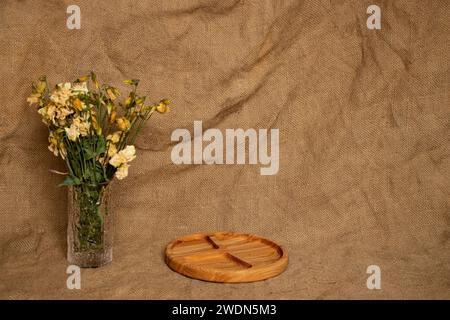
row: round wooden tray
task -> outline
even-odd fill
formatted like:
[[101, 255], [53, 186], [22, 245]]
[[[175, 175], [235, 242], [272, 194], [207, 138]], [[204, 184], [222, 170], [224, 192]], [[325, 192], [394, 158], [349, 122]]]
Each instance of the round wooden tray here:
[[286, 269], [288, 261], [288, 254], [282, 247], [271, 241], [254, 235], [225, 232], [214, 232], [212, 233], [198, 233], [182, 237], [175, 240], [165, 248], [166, 262], [170, 268], [179, 273], [192, 278], [216, 282], [230, 282], [234, 283], [259, 281], [279, 275]]

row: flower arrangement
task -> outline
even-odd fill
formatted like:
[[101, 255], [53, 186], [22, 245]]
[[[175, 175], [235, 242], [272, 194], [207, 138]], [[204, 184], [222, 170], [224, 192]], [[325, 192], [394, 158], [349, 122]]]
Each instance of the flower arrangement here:
[[[59, 83], [50, 93], [45, 77], [40, 77], [38, 84], [33, 84], [32, 95], [26, 100], [32, 105], [36, 105], [38, 111], [49, 130], [49, 150], [55, 155], [64, 158], [69, 174], [61, 185], [78, 185], [83, 183], [98, 184], [108, 183], [115, 176], [119, 181], [128, 175], [129, 164], [135, 157], [135, 149], [133, 145], [139, 132], [154, 112], [165, 113], [169, 111], [169, 101], [165, 99], [156, 104], [144, 105], [146, 96], [138, 96], [136, 91], [140, 80], [125, 80], [124, 82], [133, 88], [124, 103], [118, 103], [125, 113], [119, 117], [116, 102], [120, 93], [118, 89], [107, 85], [100, 86], [93, 71], [89, 76], [80, 77], [73, 83]], [[95, 90], [88, 89], [89, 78], [92, 82]]]
[[102, 212], [103, 196], [108, 185], [114, 178], [121, 180], [127, 177], [130, 164], [136, 157], [135, 139], [154, 112], [165, 113], [169, 111], [169, 101], [163, 98], [159, 103], [145, 104], [146, 97], [138, 95], [137, 88], [140, 80], [127, 80], [123, 82], [131, 87], [130, 91], [123, 102], [118, 102], [120, 94], [118, 89], [109, 85], [100, 85], [94, 72], [89, 75], [81, 77], [72, 83], [60, 83], [50, 90], [45, 76], [40, 77], [38, 82], [32, 85], [32, 94], [27, 100], [30, 105], [36, 106], [43, 122], [49, 129], [49, 150], [64, 160], [68, 171], [64, 180], [60, 185], [71, 187], [78, 215], [74, 220], [74, 236], [73, 251], [78, 252], [90, 252], [104, 248], [103, 220], [106, 212]]

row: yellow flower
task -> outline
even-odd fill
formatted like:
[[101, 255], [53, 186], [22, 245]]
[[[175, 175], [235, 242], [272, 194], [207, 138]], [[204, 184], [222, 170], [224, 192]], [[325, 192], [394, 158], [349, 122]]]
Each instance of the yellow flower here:
[[27, 99], [27, 101], [31, 107], [32, 104], [35, 104], [39, 102], [41, 97], [41, 94], [39, 93], [35, 93], [31, 94]]
[[49, 142], [54, 145], [56, 146], [58, 144], [58, 140], [57, 139], [52, 132], [51, 132], [49, 136]]
[[160, 113], [166, 113], [170, 111], [170, 109], [167, 104], [165, 104], [161, 102], [160, 104], [156, 106], [156, 110]]
[[128, 171], [129, 165], [125, 163], [124, 163], [117, 169], [115, 173], [115, 177], [119, 180], [121, 180], [128, 176]]
[[110, 163], [112, 166], [117, 168], [118, 167], [122, 164], [125, 163], [125, 158], [120, 153], [116, 153], [109, 161], [109, 165]]
[[41, 94], [45, 91], [46, 87], [46, 82], [45, 77], [41, 77], [36, 87], [36, 88], [37, 93], [41, 93]]
[[108, 147], [108, 157], [113, 157], [117, 152], [117, 148], [115, 144], [111, 143], [110, 143]]
[[80, 99], [76, 98], [73, 102], [73, 105], [76, 110], [81, 111], [83, 110], [83, 105]]
[[107, 140], [111, 141], [113, 143], [118, 143], [121, 137], [122, 133], [121, 131], [118, 131], [114, 132], [114, 133], [107, 136]]
[[37, 112], [41, 115], [42, 119], [42, 122], [46, 124], [47, 125], [51, 124], [50, 123], [49, 119], [47, 117], [47, 107], [41, 107], [43, 108], [39, 108]]
[[130, 128], [130, 123], [128, 119], [124, 117], [122, 117], [116, 120], [119, 130], [124, 131], [124, 132], [129, 130]]

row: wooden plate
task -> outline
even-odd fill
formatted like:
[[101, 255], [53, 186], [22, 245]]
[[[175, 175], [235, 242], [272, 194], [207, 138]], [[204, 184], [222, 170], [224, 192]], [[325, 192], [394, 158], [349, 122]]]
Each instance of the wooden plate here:
[[166, 262], [170, 268], [179, 273], [192, 278], [216, 282], [230, 282], [234, 283], [259, 281], [279, 275], [286, 269], [288, 261], [288, 254], [282, 247], [271, 241], [254, 235], [225, 232], [215, 232], [213, 233], [198, 233], [182, 237], [170, 243], [166, 248]]

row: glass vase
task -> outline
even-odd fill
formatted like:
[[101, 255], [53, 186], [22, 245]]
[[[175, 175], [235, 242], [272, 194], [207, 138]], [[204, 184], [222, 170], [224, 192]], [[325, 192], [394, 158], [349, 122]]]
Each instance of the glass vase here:
[[67, 258], [69, 263], [85, 268], [93, 268], [102, 266], [111, 262], [113, 255], [113, 210], [111, 210], [110, 191], [110, 185], [94, 185], [82, 184], [68, 187], [68, 222], [67, 235], [68, 245]]

